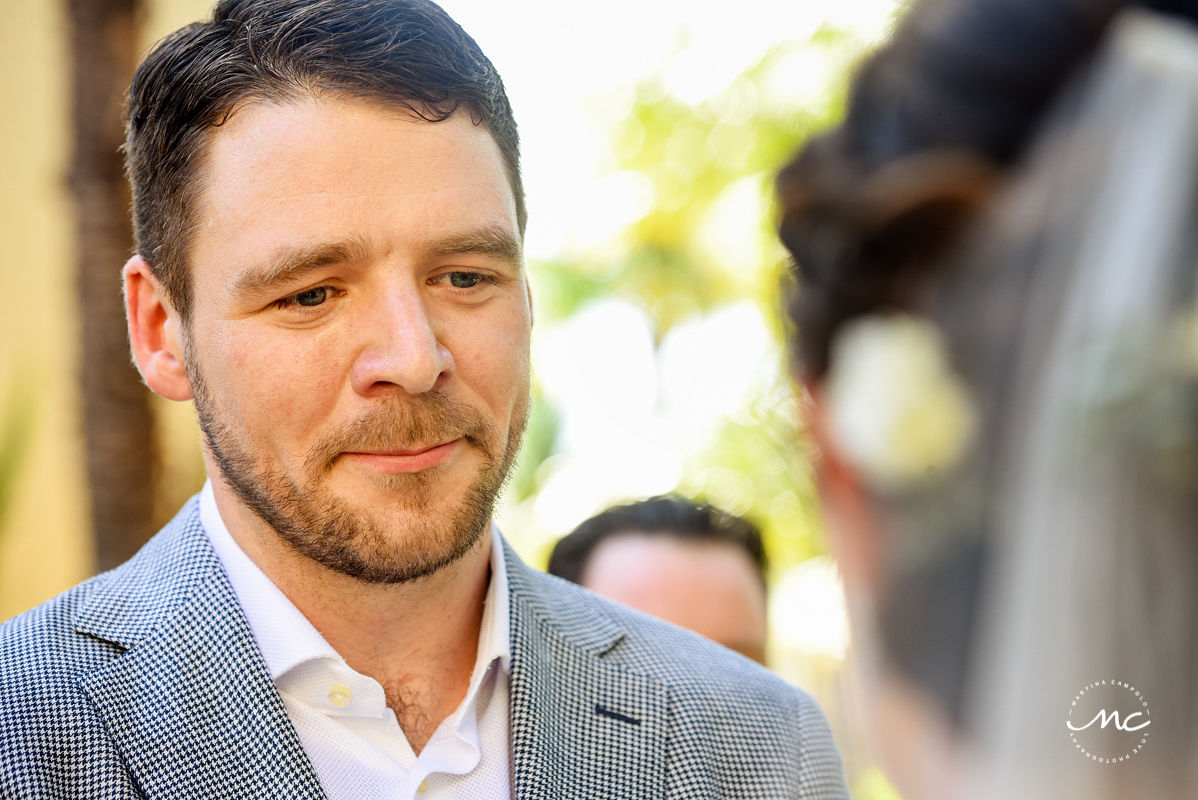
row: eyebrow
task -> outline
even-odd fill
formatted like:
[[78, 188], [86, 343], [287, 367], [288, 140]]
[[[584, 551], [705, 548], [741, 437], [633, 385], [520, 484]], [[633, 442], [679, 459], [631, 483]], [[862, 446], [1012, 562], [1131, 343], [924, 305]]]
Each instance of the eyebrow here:
[[[255, 295], [268, 293], [276, 287], [297, 282], [307, 274], [333, 264], [366, 260], [369, 248], [363, 240], [356, 238], [343, 241], [296, 247], [284, 246], [275, 251], [267, 262], [248, 270], [236, 280], [233, 289], [234, 293]], [[523, 256], [521, 244], [509, 231], [500, 226], [488, 226], [459, 233], [451, 233], [428, 244], [424, 249], [425, 256], [431, 257], [476, 254], [495, 257], [510, 265], [518, 267], [522, 264]]]
[[522, 245], [506, 228], [498, 226], [489, 226], [456, 234], [451, 234], [430, 244], [427, 252], [434, 256], [449, 256], [467, 254], [476, 254], [495, 257], [513, 266], [519, 266], [523, 260]]
[[362, 240], [353, 239], [342, 242], [325, 243], [309, 246], [279, 248], [265, 264], [252, 268], [239, 277], [233, 286], [235, 293], [254, 294], [263, 294], [275, 287], [296, 281], [307, 274], [326, 266], [364, 259], [367, 249]]

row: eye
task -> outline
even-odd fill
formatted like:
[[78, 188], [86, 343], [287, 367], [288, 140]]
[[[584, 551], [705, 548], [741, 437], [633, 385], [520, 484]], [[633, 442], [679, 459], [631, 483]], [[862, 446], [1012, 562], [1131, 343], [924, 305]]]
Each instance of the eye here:
[[449, 274], [449, 282], [455, 288], [464, 289], [473, 288], [484, 281], [485, 277], [479, 273], [469, 272], [453, 272]]
[[322, 305], [336, 294], [337, 290], [329, 286], [317, 286], [280, 299], [272, 303], [273, 307], [283, 310], [299, 308], [314, 308]]
[[299, 293], [293, 296], [296, 304], [306, 307], [311, 307], [320, 305], [327, 299], [329, 292], [328, 287], [316, 287]]

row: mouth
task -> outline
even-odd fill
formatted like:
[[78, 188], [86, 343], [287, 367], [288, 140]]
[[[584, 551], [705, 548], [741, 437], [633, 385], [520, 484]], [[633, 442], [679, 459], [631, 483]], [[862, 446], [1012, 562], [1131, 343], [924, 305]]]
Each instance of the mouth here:
[[460, 437], [449, 441], [424, 447], [359, 451], [346, 451], [339, 454], [341, 458], [373, 470], [386, 473], [412, 473], [434, 468], [446, 462], [464, 442]]

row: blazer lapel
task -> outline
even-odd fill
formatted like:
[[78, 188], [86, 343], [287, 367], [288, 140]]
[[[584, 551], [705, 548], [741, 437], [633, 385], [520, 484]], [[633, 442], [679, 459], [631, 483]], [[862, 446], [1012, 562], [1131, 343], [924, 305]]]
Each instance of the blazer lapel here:
[[511, 699], [514, 787], [517, 800], [540, 798], [613, 797], [665, 797], [665, 744], [669, 700], [667, 687], [651, 679], [626, 672], [621, 666], [605, 661], [603, 656], [619, 644], [625, 633], [615, 621], [592, 613], [549, 578], [532, 573], [505, 544], [511, 599], [512, 646]]
[[194, 501], [130, 563], [114, 573], [76, 617], [77, 632], [109, 641], [124, 652], [101, 668], [83, 676], [78, 687], [92, 701], [138, 785], [148, 798], [195, 797], [241, 798], [324, 797], [319, 783], [286, 713], [228, 581], [199, 524]]

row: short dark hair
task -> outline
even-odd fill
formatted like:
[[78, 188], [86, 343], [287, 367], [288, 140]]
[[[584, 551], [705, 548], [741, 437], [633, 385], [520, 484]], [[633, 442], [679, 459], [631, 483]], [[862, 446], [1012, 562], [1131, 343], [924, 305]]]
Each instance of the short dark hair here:
[[550, 556], [548, 567], [549, 573], [580, 584], [588, 562], [595, 549], [606, 539], [625, 534], [660, 535], [685, 541], [726, 543], [738, 547], [749, 557], [764, 585], [768, 563], [760, 530], [747, 520], [704, 503], [699, 503], [674, 495], [665, 495], [612, 507], [588, 519], [556, 543]]
[[223, 0], [215, 6], [211, 21], [190, 24], [162, 40], [140, 65], [130, 87], [126, 122], [125, 165], [132, 190], [135, 250], [152, 268], [184, 322], [189, 319], [192, 297], [187, 261], [200, 187], [198, 177], [209, 136], [225, 122], [238, 103], [252, 98], [285, 99], [324, 93], [395, 103], [430, 122], [444, 121], [462, 107], [492, 134], [502, 157], [514, 197], [519, 231], [525, 231], [526, 213], [520, 170], [518, 132], [500, 75], [472, 38], [439, 7], [428, 0]]

